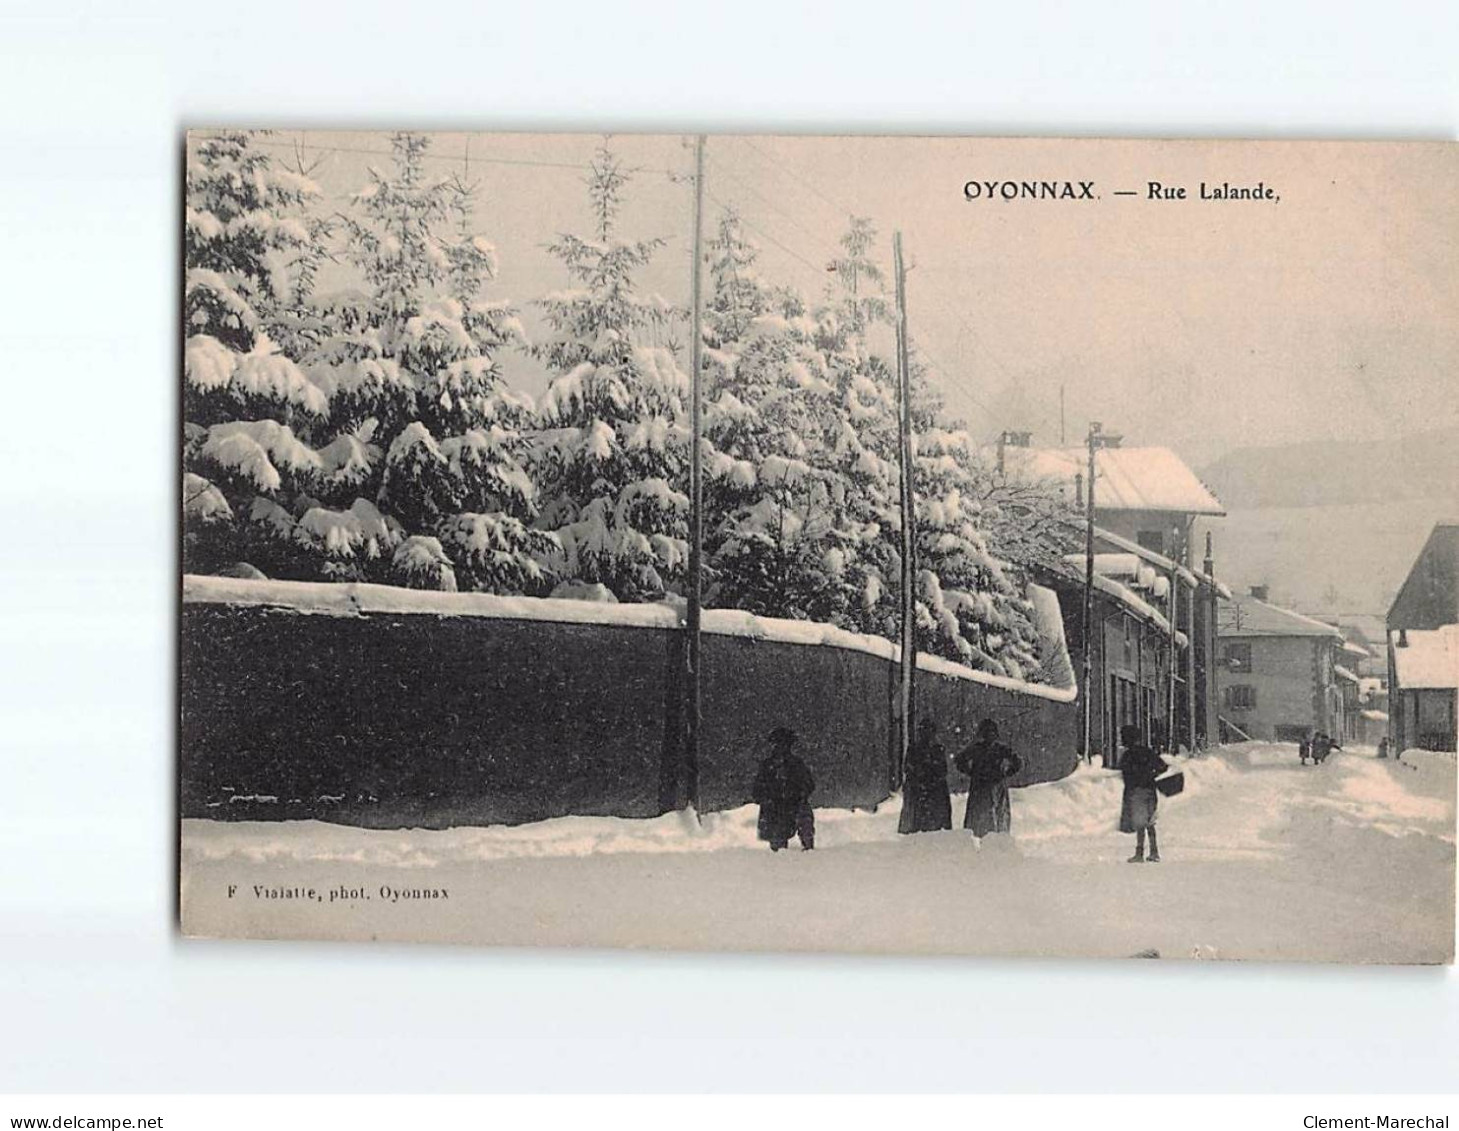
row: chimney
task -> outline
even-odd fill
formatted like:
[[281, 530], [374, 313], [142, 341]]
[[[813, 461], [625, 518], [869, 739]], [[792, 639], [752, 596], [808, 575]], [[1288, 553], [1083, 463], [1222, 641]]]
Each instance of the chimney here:
[[997, 448], [997, 470], [1000, 475], [1005, 473], [1005, 449], [1009, 447], [1025, 449], [1030, 448], [1032, 432], [1026, 431], [1018, 431], [1004, 430], [999, 433]]
[[1251, 585], [1249, 591], [1251, 596], [1254, 600], [1265, 602], [1269, 600], [1269, 585], [1265, 584], [1259, 585]]

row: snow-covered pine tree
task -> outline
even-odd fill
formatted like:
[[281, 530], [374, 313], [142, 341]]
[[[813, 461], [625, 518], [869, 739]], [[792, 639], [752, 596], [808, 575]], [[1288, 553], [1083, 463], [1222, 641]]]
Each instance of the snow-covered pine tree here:
[[898, 420], [895, 373], [872, 348], [870, 336], [889, 319], [890, 307], [883, 289], [885, 275], [871, 254], [877, 232], [869, 218], [853, 216], [840, 241], [841, 252], [827, 264], [835, 279], [817, 313], [816, 342], [839, 403], [827, 440], [826, 466], [833, 486], [832, 536], [842, 548], [843, 586], [848, 596], [840, 623], [851, 629], [895, 638], [898, 631], [896, 587], [899, 575], [898, 533], [900, 529], [897, 470]]
[[[1021, 591], [1022, 582], [990, 548], [982, 525], [987, 519], [975, 496], [976, 451], [965, 433], [944, 423], [941, 400], [928, 382], [926, 369], [912, 348], [910, 373], [918, 541], [917, 630], [919, 648], [981, 669], [1019, 677], [1033, 675], [1037, 667], [1036, 638]], [[894, 638], [899, 630], [896, 589], [900, 576], [900, 515], [897, 462], [898, 402], [895, 371], [870, 347], [869, 338], [891, 316], [883, 288], [884, 275], [872, 255], [877, 232], [869, 220], [854, 216], [841, 242], [842, 253], [829, 264], [838, 281], [820, 318], [820, 343], [843, 400], [843, 413], [832, 449], [832, 465], [847, 498], [839, 518], [850, 548], [847, 557], [864, 590], [849, 620], [854, 627]]]
[[989, 514], [976, 499], [976, 479], [973, 471], [974, 445], [966, 430], [930, 424], [917, 431], [915, 465], [919, 572], [918, 583], [918, 635], [921, 648], [982, 670], [1020, 678], [1035, 679], [1038, 669], [1037, 637], [1028, 603], [1022, 595], [1022, 578], [992, 550], [984, 525]]
[[[324, 231], [308, 210], [320, 192], [308, 178], [276, 167], [246, 131], [230, 131], [190, 137], [186, 171], [184, 328], [183, 557], [185, 570], [213, 572], [257, 556], [253, 533], [276, 522], [279, 500], [328, 482], [340, 472], [333, 449], [318, 451], [309, 445], [328, 427], [328, 395], [277, 345], [271, 334], [284, 338], [283, 326], [296, 324], [307, 297], [307, 284], [322, 253], [319, 240]], [[294, 555], [284, 550], [257, 563], [265, 569], [289, 569]]]
[[602, 584], [621, 601], [653, 599], [680, 584], [687, 562], [687, 460], [689, 439], [683, 399], [689, 383], [670, 349], [658, 343], [674, 312], [662, 298], [639, 293], [635, 277], [664, 243], [662, 239], [632, 240], [619, 236], [618, 213], [629, 174], [605, 144], [596, 153], [587, 183], [594, 227], [589, 238], [565, 233], [550, 247], [576, 286], [547, 295], [540, 302], [551, 332], [534, 350], [554, 375], [541, 403], [532, 464], [545, 498], [537, 525], [555, 532], [563, 544], [562, 575], [566, 583]]
[[[538, 593], [549, 584], [542, 562], [557, 549], [553, 538], [532, 527], [536, 490], [521, 461], [523, 442], [517, 429], [531, 405], [504, 389], [497, 355], [522, 338], [520, 324], [508, 305], [483, 300], [481, 292], [496, 272], [494, 248], [472, 230], [471, 186], [457, 180], [432, 179], [424, 168], [429, 138], [402, 132], [392, 137], [393, 169], [370, 169], [370, 183], [354, 198], [355, 214], [345, 218], [348, 255], [370, 288], [367, 294], [337, 298], [328, 307], [333, 331], [314, 354], [310, 371], [331, 394], [331, 410], [358, 476], [343, 489], [318, 500], [300, 516], [292, 537], [315, 554], [326, 574], [379, 578], [413, 586]], [[362, 546], [353, 535], [366, 531], [355, 519], [361, 503], [378, 508], [393, 536], [377, 546]]]
[[706, 435], [712, 448], [706, 475], [706, 555], [710, 604], [794, 619], [838, 620], [844, 615], [843, 554], [832, 535], [832, 483], [822, 464], [828, 423], [835, 414], [835, 396], [814, 341], [815, 328], [798, 294], [764, 285], [754, 268], [759, 251], [746, 235], [737, 212], [726, 209], [707, 248], [712, 292], [706, 305]]

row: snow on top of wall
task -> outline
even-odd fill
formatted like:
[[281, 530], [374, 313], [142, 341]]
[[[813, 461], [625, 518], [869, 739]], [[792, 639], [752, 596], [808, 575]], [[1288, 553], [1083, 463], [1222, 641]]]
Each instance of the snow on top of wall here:
[[[196, 575], [183, 576], [183, 604], [218, 604], [286, 608], [296, 612], [338, 616], [361, 616], [367, 614], [420, 614], [670, 629], [683, 627], [683, 603], [617, 604], [579, 600], [417, 590], [362, 583], [299, 582]], [[735, 610], [705, 610], [702, 617], [703, 632], [792, 644], [830, 646], [866, 653], [894, 662], [900, 657], [900, 647], [885, 638], [854, 633], [823, 623], [761, 617]], [[1042, 685], [975, 670], [934, 655], [918, 653], [918, 670], [1060, 702], [1074, 702], [1077, 688]]]
[[680, 622], [677, 612], [668, 605], [620, 605], [568, 599], [518, 597], [412, 589], [363, 583], [302, 582], [187, 575], [183, 579], [183, 603], [279, 607], [303, 613], [343, 616], [396, 613], [447, 616], [473, 616], [566, 623], [623, 625], [673, 628]]
[[1041, 673], [1049, 686], [1073, 689], [1078, 685], [1064, 630], [1062, 612], [1055, 590], [1031, 583], [1027, 588], [1027, 596], [1032, 608], [1031, 619], [1037, 631]]
[[1447, 625], [1435, 630], [1406, 630], [1407, 646], [1400, 646], [1398, 633], [1392, 633], [1396, 684], [1399, 690], [1444, 689], [1459, 689], [1459, 625]]

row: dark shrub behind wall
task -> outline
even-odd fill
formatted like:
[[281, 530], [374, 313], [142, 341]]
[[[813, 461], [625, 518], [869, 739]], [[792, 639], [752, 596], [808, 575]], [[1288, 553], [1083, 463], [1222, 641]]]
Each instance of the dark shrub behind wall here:
[[[183, 816], [229, 819], [321, 819], [373, 827], [423, 827], [522, 822], [569, 814], [645, 817], [659, 813], [665, 745], [679, 733], [683, 633], [665, 628], [390, 612], [341, 615], [251, 604], [188, 600], [181, 611], [181, 763]], [[891, 740], [889, 713], [896, 665], [856, 649], [705, 634], [701, 800], [706, 811], [743, 805], [770, 726], [789, 725], [801, 735], [801, 749], [818, 780], [816, 805], [869, 807], [887, 797]], [[959, 744], [951, 729], [961, 723], [964, 741], [985, 714], [999, 719], [1028, 764], [1019, 784], [1062, 777], [1074, 767], [1075, 706], [925, 671], [918, 684], [922, 707], [939, 717], [949, 749]]]

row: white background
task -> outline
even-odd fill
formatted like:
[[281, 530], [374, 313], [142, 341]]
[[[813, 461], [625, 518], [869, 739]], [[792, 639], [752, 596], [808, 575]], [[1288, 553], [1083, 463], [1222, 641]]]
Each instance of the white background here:
[[183, 942], [173, 932], [173, 625], [180, 130], [185, 124], [908, 131], [1071, 134], [1452, 138], [1459, 115], [1459, 5], [1223, 2], [1190, 14], [1174, 3], [720, 4], [268, 3], [0, 4], [0, 811], [0, 1091], [836, 1089], [1459, 1091], [1459, 981], [1451, 971], [1152, 963], [1111, 964], [475, 951], [463, 949]]

